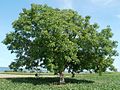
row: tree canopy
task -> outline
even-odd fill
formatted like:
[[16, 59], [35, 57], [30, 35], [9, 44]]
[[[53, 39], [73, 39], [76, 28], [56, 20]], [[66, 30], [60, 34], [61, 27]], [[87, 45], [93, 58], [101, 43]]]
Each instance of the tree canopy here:
[[6, 35], [6, 37], [3, 42], [11, 52], [16, 54], [16, 58], [14, 62], [11, 63], [10, 67], [15, 69], [15, 66], [18, 70], [21, 67], [25, 66], [27, 69], [31, 69], [35, 67], [42, 67], [47, 68], [47, 70], [56, 72], [57, 73], [61, 73], [66, 69], [67, 69], [71, 72], [76, 72], [79, 70], [85, 70], [83, 69], [90, 70], [94, 70], [95, 72], [99, 72], [106, 71], [107, 68], [110, 68], [110, 70], [114, 70], [114, 66], [112, 65], [114, 60], [113, 56], [119, 55], [118, 54], [116, 50], [117, 45], [117, 41], [112, 40], [113, 33], [112, 32], [110, 27], [108, 25], [105, 29], [99, 30], [99, 27], [97, 23], [91, 24], [90, 21], [90, 16], [83, 17], [77, 13], [77, 12], [70, 9], [63, 9], [63, 10], [56, 8], [55, 9], [46, 5], [42, 5], [32, 4], [30, 9], [26, 9], [24, 8], [22, 12], [19, 15], [18, 19], [16, 20], [12, 23], [14, 30]]

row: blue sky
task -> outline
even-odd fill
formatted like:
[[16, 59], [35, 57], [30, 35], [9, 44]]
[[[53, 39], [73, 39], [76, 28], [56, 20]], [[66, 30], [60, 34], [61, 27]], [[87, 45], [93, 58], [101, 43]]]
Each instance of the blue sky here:
[[[78, 12], [79, 12], [79, 14], [83, 16], [83, 17], [87, 15], [91, 16], [91, 23], [93, 23], [97, 22], [100, 26], [101, 29], [107, 27], [105, 26], [110, 25], [114, 34], [113, 39], [118, 41], [118, 47], [117, 49], [120, 54], [120, 35], [120, 1], [120, 0], [1, 0], [0, 3], [0, 43], [5, 37], [6, 33], [10, 33], [8, 32], [15, 30], [12, 27], [11, 23], [18, 18], [19, 14], [22, 10], [22, 8], [28, 8], [29, 10], [31, 2], [32, 3], [41, 4], [46, 4], [53, 7], [54, 8], [62, 8], [60, 9], [68, 8], [73, 9]], [[14, 60], [15, 56], [16, 55], [9, 53], [11, 52], [7, 50], [6, 46], [1, 43], [0, 44], [0, 67], [3, 66], [7, 66]], [[119, 72], [120, 70], [120, 56], [119, 56], [115, 58], [115, 60], [114, 64], [118, 70]]]

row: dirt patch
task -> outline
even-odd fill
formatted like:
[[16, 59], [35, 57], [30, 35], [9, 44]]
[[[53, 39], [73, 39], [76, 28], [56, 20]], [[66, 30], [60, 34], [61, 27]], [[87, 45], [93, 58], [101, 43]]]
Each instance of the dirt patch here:
[[36, 77], [33, 75], [19, 75], [7, 74], [0, 74], [0, 78], [15, 78], [28, 77]]

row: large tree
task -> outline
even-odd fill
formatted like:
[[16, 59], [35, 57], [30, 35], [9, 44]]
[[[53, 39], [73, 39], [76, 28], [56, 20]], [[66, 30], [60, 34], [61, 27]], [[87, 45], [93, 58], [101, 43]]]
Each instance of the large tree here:
[[[74, 11], [69, 9], [69, 10], [65, 9], [61, 10], [56, 8], [56, 9], [51, 8], [46, 5], [40, 5], [32, 4], [30, 9], [23, 9], [23, 10], [22, 14], [21, 12], [19, 18], [12, 23], [13, 27], [16, 30], [7, 34], [5, 40], [2, 42], [7, 46], [10, 51], [11, 49], [11, 53], [15, 53], [17, 58], [14, 60], [16, 61], [11, 63], [10, 67], [15, 69], [15, 66], [17, 69], [24, 66], [28, 69], [31, 69], [35, 67], [44, 67], [48, 69], [46, 70], [53, 71], [60, 74], [60, 82], [64, 82], [63, 73], [63, 72], [67, 67], [71, 72], [75, 72], [79, 70], [86, 69], [96, 69], [96, 67], [100, 67], [105, 63], [111, 62], [109, 66], [104, 67], [105, 69], [112, 65], [112, 56], [116, 55], [115, 49], [113, 48], [116, 48], [116, 42], [112, 41], [110, 38], [112, 37], [110, 29], [105, 29], [100, 32], [97, 31], [99, 25], [95, 24], [90, 24], [90, 18], [91, 17], [87, 16], [84, 18]], [[97, 69], [101, 70], [101, 67]], [[110, 57], [108, 61], [108, 56]]]

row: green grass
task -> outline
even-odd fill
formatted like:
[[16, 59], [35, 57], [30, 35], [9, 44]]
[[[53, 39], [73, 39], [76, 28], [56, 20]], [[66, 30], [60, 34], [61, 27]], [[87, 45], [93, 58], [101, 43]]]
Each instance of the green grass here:
[[49, 77], [33, 78], [15, 78], [9, 79], [11, 78], [7, 79], [0, 79], [0, 90], [120, 90], [120, 73], [104, 73], [103, 76], [99, 76], [96, 74], [77, 74], [75, 78], [71, 78], [69, 77], [68, 79], [67, 75], [68, 76], [70, 75], [66, 74], [66, 78], [65, 77], [66, 84], [59, 85], [59, 78], [57, 77]]

